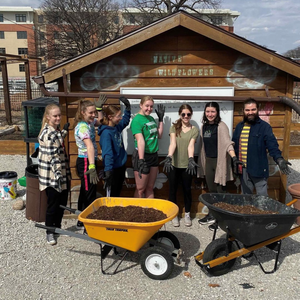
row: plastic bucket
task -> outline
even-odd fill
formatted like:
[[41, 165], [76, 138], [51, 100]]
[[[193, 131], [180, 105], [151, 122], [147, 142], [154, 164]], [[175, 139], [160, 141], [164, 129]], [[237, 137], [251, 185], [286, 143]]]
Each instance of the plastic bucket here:
[[13, 171], [3, 171], [5, 172], [0, 172], [0, 199], [2, 200], [6, 200], [15, 199], [17, 194], [17, 173]]

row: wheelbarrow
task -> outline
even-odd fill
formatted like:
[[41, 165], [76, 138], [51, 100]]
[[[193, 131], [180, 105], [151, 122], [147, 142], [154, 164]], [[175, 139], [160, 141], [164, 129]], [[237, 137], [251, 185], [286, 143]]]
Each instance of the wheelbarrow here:
[[[228, 273], [234, 265], [238, 257], [254, 256], [258, 262], [260, 267], [265, 274], [274, 273], [277, 269], [282, 239], [292, 235], [300, 231], [300, 226], [290, 229], [299, 215], [300, 217], [300, 211], [291, 207], [290, 206], [296, 201], [292, 201], [286, 205], [269, 197], [254, 195], [247, 195], [207, 193], [199, 196], [199, 200], [208, 207], [210, 212], [215, 219], [217, 224], [226, 234], [226, 238], [215, 239], [216, 233], [215, 229], [211, 243], [206, 247], [204, 251], [195, 256], [196, 263], [208, 274], [214, 276], [219, 276]], [[223, 202], [230, 204], [243, 206], [250, 205], [262, 210], [274, 212], [274, 214], [244, 214], [228, 211], [217, 207], [212, 204]], [[254, 251], [265, 246], [276, 253], [274, 268], [270, 271], [266, 271], [259, 260]]]
[[[180, 243], [176, 236], [167, 231], [159, 231], [160, 228], [167, 222], [173, 219], [178, 213], [178, 206], [170, 201], [157, 199], [122, 198], [105, 197], [97, 199], [82, 212], [66, 207], [62, 207], [78, 215], [78, 220], [83, 222], [87, 234], [81, 234], [59, 228], [46, 226], [36, 223], [34, 226], [49, 230], [54, 233], [66, 235], [94, 242], [100, 245], [101, 269], [102, 273], [110, 275], [115, 274], [129, 252], [138, 252], [140, 255], [140, 262], [143, 272], [152, 279], [161, 280], [168, 278], [172, 272], [175, 264], [180, 265], [183, 252], [180, 248]], [[156, 222], [146, 223], [110, 221], [91, 219], [87, 218], [88, 215], [98, 210], [100, 206], [106, 206], [110, 207], [117, 206], [121, 206], [125, 207], [130, 205], [138, 206], [146, 208], [152, 208], [160, 210], [167, 215], [167, 218]], [[120, 260], [113, 273], [107, 273], [103, 267], [103, 261], [112, 249], [117, 256], [119, 254], [116, 247], [122, 248], [126, 251], [120, 256]], [[148, 243], [149, 247], [141, 248]]]

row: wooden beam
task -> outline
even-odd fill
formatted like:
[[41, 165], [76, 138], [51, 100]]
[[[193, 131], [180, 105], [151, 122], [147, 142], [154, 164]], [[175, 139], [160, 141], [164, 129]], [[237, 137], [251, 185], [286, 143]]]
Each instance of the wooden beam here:
[[180, 14], [180, 25], [191, 30], [207, 37], [213, 40], [236, 50], [259, 60], [272, 66], [288, 73], [296, 77], [300, 78], [300, 65], [298, 66], [292, 61], [283, 58], [278, 55], [270, 53], [271, 51], [264, 50], [259, 46], [252, 43], [235, 35], [227, 33], [222, 30], [219, 30], [214, 27], [198, 21], [185, 14]]
[[7, 62], [4, 60], [2, 62], [1, 60], [2, 72], [2, 78], [4, 93], [4, 101], [6, 116], [7, 123], [10, 125], [12, 124], [11, 108], [10, 97], [8, 81]]
[[27, 59], [24, 64], [25, 68], [26, 87], [27, 95], [27, 100], [31, 100], [32, 98], [32, 94], [30, 78], [30, 71], [29, 62]]
[[146, 26], [145, 29], [135, 33], [127, 35], [122, 39], [111, 43], [88, 54], [84, 56], [80, 55], [74, 59], [70, 60], [70, 62], [59, 67], [55, 69], [49, 70], [49, 72], [44, 72], [45, 83], [50, 82], [60, 77], [62, 77], [63, 73], [63, 69], [65, 69], [67, 75], [77, 70], [85, 67], [91, 64], [101, 60], [112, 55], [147, 40], [155, 36], [175, 27], [179, 25], [180, 19], [180, 15], [177, 15], [172, 18], [169, 18], [163, 22], [159, 22], [154, 25], [150, 26]]

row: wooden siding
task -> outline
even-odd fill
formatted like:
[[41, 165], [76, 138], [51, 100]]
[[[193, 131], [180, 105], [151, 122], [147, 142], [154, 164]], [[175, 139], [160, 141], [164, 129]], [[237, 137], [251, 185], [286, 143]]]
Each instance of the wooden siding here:
[[[181, 27], [173, 29], [149, 39], [128, 49], [95, 62], [71, 74], [71, 92], [85, 91], [96, 92], [107, 90], [108, 99], [110, 104], [118, 104], [117, 100], [109, 99], [109, 94], [119, 94], [121, 87], [213, 87], [235, 86], [235, 96], [267, 97], [287, 96], [291, 84], [286, 73], [278, 70], [219, 43]], [[274, 103], [264, 102], [260, 108], [260, 116], [270, 124], [278, 141], [280, 148], [288, 157], [286, 132], [290, 130], [290, 108], [279, 102]], [[68, 141], [72, 179], [72, 207], [76, 206], [78, 194], [75, 190], [81, 184], [76, 172], [77, 149], [74, 138], [73, 121], [77, 107], [76, 100], [64, 97], [61, 101], [65, 107], [66, 118], [71, 124]], [[285, 176], [277, 172], [268, 179], [269, 195], [277, 200], [284, 201], [282, 197], [286, 189]], [[202, 205], [198, 200], [200, 194], [208, 191], [201, 188], [201, 184], [198, 179], [194, 178], [192, 188], [193, 203], [192, 208], [192, 214], [201, 213]], [[235, 102], [234, 109], [233, 129], [243, 118], [243, 107], [242, 103]], [[121, 196], [133, 197], [134, 191], [134, 178], [127, 178]], [[161, 189], [155, 189], [155, 197], [164, 199], [168, 199], [168, 181], [165, 181]], [[182, 191], [179, 187], [178, 194], [178, 203], [182, 214], [184, 208]], [[231, 181], [228, 185], [228, 191], [236, 193], [237, 189]], [[103, 194], [103, 182], [98, 183], [98, 191]], [[127, 167], [131, 167], [131, 156], [128, 156]], [[102, 170], [102, 162], [98, 161], [98, 171]], [[158, 172], [162, 172], [161, 166]]]

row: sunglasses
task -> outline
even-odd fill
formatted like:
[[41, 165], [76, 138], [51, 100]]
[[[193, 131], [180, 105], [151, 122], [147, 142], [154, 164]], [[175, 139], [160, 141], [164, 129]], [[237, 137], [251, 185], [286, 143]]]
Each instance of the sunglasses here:
[[187, 117], [191, 117], [192, 114], [190, 113], [184, 114], [186, 113], [182, 113], [181, 116], [184, 117], [187, 115]]

